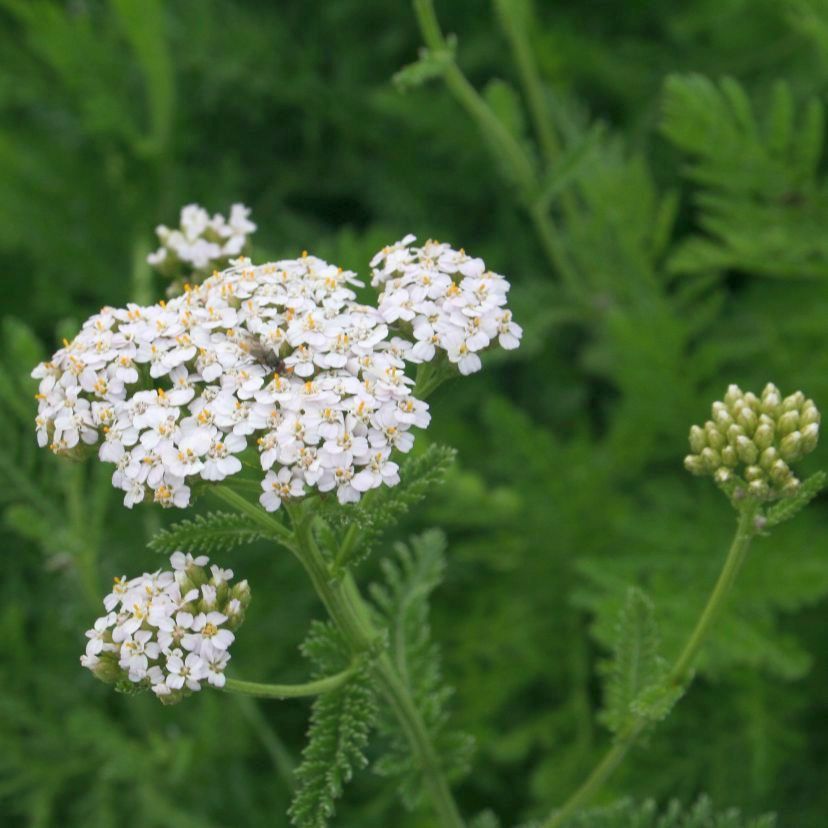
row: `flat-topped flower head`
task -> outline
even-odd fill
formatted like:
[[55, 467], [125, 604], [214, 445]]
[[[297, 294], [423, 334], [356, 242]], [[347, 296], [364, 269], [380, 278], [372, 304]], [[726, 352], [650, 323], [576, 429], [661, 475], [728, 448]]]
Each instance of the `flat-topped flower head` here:
[[[365, 490], [398, 482], [393, 462], [377, 469], [377, 457], [412, 448], [411, 428], [429, 425], [428, 405], [412, 397], [413, 380], [405, 374], [405, 342], [393, 338], [380, 310], [357, 302], [353, 287], [360, 284], [354, 274], [305, 253], [299, 258], [254, 266], [244, 258], [171, 300], [147, 307], [105, 308], [85, 322], [78, 336], [32, 372], [40, 380], [37, 438], [58, 454], [77, 454], [94, 445], [101, 460], [114, 465], [113, 485], [122, 490], [127, 507], [148, 500], [166, 507], [187, 507], [195, 484], [219, 482], [257, 466], [261, 468], [263, 507], [274, 511], [286, 499], [301, 497], [310, 490], [335, 493], [342, 503], [357, 500]], [[204, 215], [189, 216], [196, 228], [203, 226]]]
[[482, 369], [480, 353], [496, 343], [506, 349], [518, 348], [523, 330], [513, 319], [511, 312], [506, 306], [510, 284], [504, 277], [488, 270], [483, 261], [447, 244], [429, 240], [421, 247], [412, 247], [415, 236], [410, 235], [378, 252], [371, 261], [373, 286], [383, 288], [379, 298], [379, 312], [386, 323], [398, 326], [412, 344], [404, 353], [405, 359], [417, 363], [430, 362], [442, 351], [464, 376]]
[[100, 679], [123, 691], [151, 690], [165, 705], [175, 703], [206, 684], [222, 688], [225, 683], [225, 668], [230, 659], [229, 650], [250, 600], [250, 590], [245, 580], [231, 587], [232, 571], [214, 566], [207, 572], [208, 557], [175, 552], [170, 559], [173, 570], [147, 573], [132, 579], [115, 578], [112, 591], [103, 601], [105, 612], [86, 633], [88, 641], [81, 663]]
[[231, 205], [230, 215], [226, 218], [217, 213], [211, 217], [205, 209], [196, 204], [190, 204], [182, 208], [180, 216], [180, 227], [172, 229], [160, 224], [155, 230], [161, 246], [147, 257], [147, 261], [164, 276], [172, 281], [169, 291], [170, 295], [180, 293], [185, 282], [193, 283], [200, 282], [214, 270], [228, 267], [230, 260], [247, 252], [249, 245], [249, 237], [258, 227], [249, 219], [250, 209], [239, 203]]
[[820, 414], [815, 404], [800, 391], [783, 398], [776, 385], [768, 384], [759, 396], [733, 385], [729, 387], [723, 401], [713, 402], [710, 419], [701, 426], [692, 426], [690, 433], [691, 454], [685, 458], [685, 467], [694, 474], [713, 476], [716, 483], [728, 490], [740, 490], [759, 500], [771, 500], [795, 493], [801, 484], [791, 467], [816, 447], [819, 434]]

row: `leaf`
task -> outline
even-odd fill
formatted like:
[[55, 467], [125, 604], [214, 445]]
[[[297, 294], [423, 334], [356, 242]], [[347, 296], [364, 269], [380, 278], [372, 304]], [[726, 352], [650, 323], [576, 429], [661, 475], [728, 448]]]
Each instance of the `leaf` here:
[[772, 527], [791, 519], [809, 504], [824, 488], [828, 479], [824, 472], [818, 471], [806, 479], [794, 495], [781, 500], [769, 508], [766, 513], [766, 527]]
[[548, 210], [558, 195], [563, 191], [575, 180], [587, 161], [592, 157], [605, 133], [605, 127], [599, 123], [588, 129], [578, 141], [568, 146], [555, 164], [545, 177], [540, 186], [537, 202], [541, 209]]
[[384, 529], [395, 522], [413, 506], [421, 501], [437, 486], [442, 482], [456, 455], [456, 450], [445, 446], [431, 445], [420, 454], [407, 457], [400, 467], [400, 483], [394, 487], [384, 487], [371, 493], [360, 502], [345, 509], [335, 507], [325, 515], [329, 522], [337, 524], [342, 528], [353, 527], [357, 535], [350, 549], [342, 549], [335, 562], [334, 574], [341, 574], [347, 567], [352, 566], [364, 559], [371, 551]]
[[[411, 539], [410, 545], [396, 544], [394, 557], [381, 561], [385, 583], [371, 585], [371, 595], [387, 628], [391, 654], [400, 676], [409, 689], [427, 730], [444, 773], [450, 780], [465, 772], [473, 745], [471, 737], [448, 730], [446, 704], [453, 692], [442, 680], [439, 649], [432, 641], [429, 620], [429, 598], [434, 589], [441, 583], [445, 568], [445, 539], [441, 531], [431, 530]], [[410, 808], [415, 808], [422, 795], [423, 785], [422, 769], [413, 762], [407, 740], [395, 718], [385, 715], [379, 719], [378, 727], [388, 744], [386, 753], [375, 763], [374, 770], [381, 775], [398, 777], [403, 802]]]
[[519, 142], [525, 138], [526, 124], [524, 112], [519, 96], [513, 87], [508, 83], [500, 79], [493, 79], [486, 86], [483, 92], [483, 96], [498, 119], [504, 126]]
[[419, 57], [417, 61], [404, 67], [394, 74], [392, 81], [400, 91], [405, 92], [443, 75], [447, 67], [454, 61], [455, 53], [455, 39], [447, 38], [448, 49], [436, 51], [424, 48], [420, 50]]
[[[607, 674], [604, 709], [600, 717], [613, 733], [618, 734], [635, 717], [648, 710], [648, 703], [654, 707], [663, 703], [659, 698], [658, 687], [665, 674], [665, 663], [658, 653], [659, 641], [652, 603], [640, 589], [633, 587], [628, 590], [625, 603], [620, 613], [616, 629], [616, 640], [613, 659], [604, 669]], [[648, 690], [649, 696], [642, 696]], [[637, 703], [640, 710], [634, 709]]]
[[[295, 772], [298, 785], [289, 813], [292, 823], [299, 828], [325, 828], [335, 812], [335, 800], [341, 796], [344, 785], [351, 780], [355, 771], [368, 765], [363, 752], [376, 716], [376, 699], [367, 666], [337, 690], [318, 696], [313, 705], [307, 745], [303, 752], [302, 762]], [[338, 632], [329, 624], [315, 623], [302, 647], [303, 653], [313, 662], [316, 674], [320, 675], [333, 669], [341, 669], [347, 658], [345, 646]]]
[[211, 512], [205, 515], [197, 515], [194, 519], [181, 521], [159, 532], [150, 540], [148, 545], [153, 551], [163, 554], [169, 554], [180, 549], [195, 553], [208, 553], [219, 549], [228, 550], [244, 544], [253, 542], [265, 536], [265, 532], [245, 516], [221, 512]]

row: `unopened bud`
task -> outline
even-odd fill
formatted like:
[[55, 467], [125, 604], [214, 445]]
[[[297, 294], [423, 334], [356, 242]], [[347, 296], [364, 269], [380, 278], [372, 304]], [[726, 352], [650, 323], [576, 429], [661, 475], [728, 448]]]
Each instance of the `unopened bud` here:
[[714, 479], [717, 484], [723, 485], [729, 482], [732, 478], [732, 473], [726, 468], [721, 467], [714, 473]]
[[807, 400], [800, 413], [800, 428], [803, 428], [811, 424], [820, 424], [820, 415], [818, 410], [811, 400]]
[[764, 471], [760, 467], [756, 466], [748, 466], [745, 470], [744, 475], [747, 480], [751, 482], [757, 480], [764, 479], [765, 475]]
[[788, 410], [779, 418], [777, 427], [779, 435], [782, 437], [795, 431], [799, 428], [799, 414], [797, 410]]
[[803, 428], [801, 432], [801, 449], [803, 454], [808, 453], [814, 450], [817, 444], [819, 435], [819, 427], [818, 423], [811, 423]]
[[743, 399], [743, 393], [739, 386], [735, 384], [730, 384], [724, 396], [724, 402], [729, 406]]
[[772, 445], [774, 438], [774, 430], [773, 426], [766, 423], [759, 423], [753, 437], [753, 441], [759, 450], [763, 450]]
[[718, 429], [714, 423], [708, 422], [705, 428], [705, 438], [707, 446], [718, 451], [726, 444], [726, 439], [722, 432]]
[[758, 417], [754, 410], [747, 406], [744, 406], [739, 412], [736, 418], [737, 423], [744, 429], [747, 434], [753, 434], [758, 424]]
[[780, 444], [780, 454], [783, 459], [789, 462], [796, 461], [802, 454], [802, 434], [798, 431], [794, 431], [783, 438]]
[[746, 436], [743, 427], [734, 423], [727, 428], [727, 438], [730, 444], [735, 447], [737, 444], [739, 438]]
[[763, 499], [769, 494], [769, 487], [765, 480], [755, 480], [749, 483], [748, 488], [749, 494], [756, 498]]
[[690, 430], [689, 440], [690, 446], [692, 451], [697, 454], [703, 450], [707, 445], [705, 430], [696, 425], [693, 425]]
[[776, 448], [771, 446], [762, 452], [759, 462], [763, 469], [769, 469], [779, 458], [779, 454]]
[[768, 383], [762, 393], [760, 408], [761, 412], [770, 416], [775, 416], [781, 404], [781, 394], [774, 384]]
[[781, 459], [775, 462], [769, 471], [769, 475], [772, 481], [779, 486], [783, 486], [791, 479], [792, 475], [791, 468]]
[[686, 456], [684, 460], [684, 468], [695, 475], [702, 475], [706, 473], [706, 468], [704, 463], [699, 455], [692, 454]]
[[739, 458], [736, 450], [732, 445], [727, 445], [720, 452], [722, 463], [726, 466], [733, 468], [738, 464]]
[[752, 465], [758, 460], [758, 450], [755, 444], [748, 437], [740, 436], [736, 443], [736, 450], [740, 460], [747, 465]]
[[797, 411], [805, 404], [805, 395], [800, 391], [798, 391], [790, 395], [783, 400], [781, 406], [783, 412]]
[[708, 447], [703, 450], [700, 454], [700, 456], [708, 473], [713, 473], [719, 466], [721, 462], [720, 454], [716, 451]]

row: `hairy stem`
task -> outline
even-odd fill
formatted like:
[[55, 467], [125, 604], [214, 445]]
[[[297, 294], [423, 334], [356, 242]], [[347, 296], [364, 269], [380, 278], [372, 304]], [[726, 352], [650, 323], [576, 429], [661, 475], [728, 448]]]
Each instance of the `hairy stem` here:
[[[313, 537], [308, 517], [296, 508], [292, 513], [295, 528], [296, 544], [295, 552], [306, 570], [323, 604], [355, 656], [374, 650], [382, 641], [382, 635], [372, 622], [368, 606], [362, 597], [350, 573], [346, 573], [342, 578], [334, 579]], [[423, 772], [427, 791], [442, 828], [463, 828], [464, 824], [440, 766], [440, 762], [421, 716], [412, 698], [408, 687], [401, 678], [388, 655], [383, 653], [374, 660], [372, 668], [382, 694], [396, 715], [407, 738], [416, 762]]]
[[[755, 531], [754, 520], [756, 513], [755, 505], [747, 503], [740, 510], [736, 532], [718, 579], [692, 632], [665, 680], [670, 687], [680, 687], [690, 679], [693, 663], [706, 638], [711, 626], [733, 585], [746, 556]], [[570, 798], [542, 824], [542, 828], [559, 828], [598, 792], [621, 762], [648, 724], [647, 719], [638, 717], [619, 733], [614, 744]]]
[[353, 675], [353, 669], [348, 669], [333, 675], [305, 683], [282, 685], [247, 681], [231, 678], [227, 678], [223, 689], [233, 693], [261, 698], [271, 698], [278, 699], [297, 698], [320, 695], [335, 690], [344, 684]]

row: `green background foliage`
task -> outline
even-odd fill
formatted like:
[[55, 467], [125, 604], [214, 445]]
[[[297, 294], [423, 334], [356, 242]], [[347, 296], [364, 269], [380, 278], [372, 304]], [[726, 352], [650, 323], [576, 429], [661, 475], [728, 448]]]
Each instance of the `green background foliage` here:
[[[157, 222], [175, 223], [180, 205], [195, 200], [217, 212], [239, 199], [253, 206], [255, 258], [295, 256], [304, 248], [363, 273], [374, 250], [410, 232], [464, 246], [511, 280], [514, 314], [526, 329], [521, 350], [489, 357], [485, 372], [437, 391], [428, 439], [459, 450], [447, 482], [377, 538], [359, 580], [375, 579], [397, 540], [436, 525], [447, 532], [445, 581], [432, 597], [431, 626], [441, 650], [441, 673], [456, 692], [444, 702], [457, 728], [477, 741], [471, 769], [456, 787], [468, 815], [491, 808], [506, 826], [539, 817], [567, 796], [609, 744], [600, 680], [630, 588], [659, 625], [659, 653], [674, 659], [718, 572], [734, 521], [728, 503], [711, 485], [682, 471], [687, 432], [731, 381], [758, 390], [771, 379], [787, 394], [799, 387], [828, 410], [828, 210], [823, 109], [828, 78], [828, 4], [823, 0], [696, 0], [679, 4], [584, 0], [566, 3], [453, 0], [437, 6], [446, 32], [457, 32], [456, 59], [529, 164], [518, 179], [495, 133], [469, 119], [439, 78], [452, 51], [431, 55], [392, 83], [395, 72], [416, 60], [421, 38], [409, 3], [374, 0], [263, 3], [252, 0], [0, 0], [0, 261], [3, 295], [0, 359], [0, 533], [4, 550], [0, 591], [0, 821], [4, 826], [217, 828], [285, 825], [310, 713], [308, 702], [256, 702], [207, 691], [171, 709], [148, 697], [116, 696], [77, 665], [84, 638], [109, 578], [159, 567], [165, 559], [146, 542], [175, 517], [144, 505], [128, 513], [108, 484], [109, 467], [59, 462], [34, 444], [31, 367], [101, 305], [154, 300], [164, 291], [144, 263]], [[781, 828], [821, 827], [828, 812], [828, 662], [825, 657], [828, 511], [821, 499], [757, 543], [699, 664], [697, 680], [672, 716], [649, 735], [601, 795], [605, 804], [627, 795], [663, 803], [640, 810], [640, 825], [650, 825], [674, 797], [692, 805], [701, 792], [752, 817], [776, 810]], [[264, 540], [215, 556], [253, 584], [253, 602], [233, 653], [234, 674], [254, 681], [303, 681], [309, 669], [297, 650], [319, 608], [296, 562]], [[337, 807], [336, 825], [432, 825], [427, 811], [405, 812], [390, 780], [361, 770]], [[535, 54], [547, 131], [534, 129], [519, 66], [521, 44]], [[538, 232], [538, 214], [554, 228], [553, 250]], [[621, 805], [593, 824], [618, 825]], [[678, 825], [708, 825], [703, 811]], [[826, 463], [822, 446], [805, 472]]]

